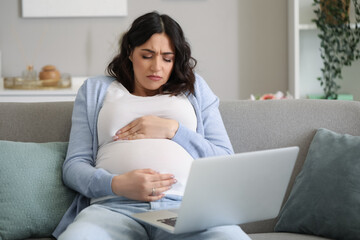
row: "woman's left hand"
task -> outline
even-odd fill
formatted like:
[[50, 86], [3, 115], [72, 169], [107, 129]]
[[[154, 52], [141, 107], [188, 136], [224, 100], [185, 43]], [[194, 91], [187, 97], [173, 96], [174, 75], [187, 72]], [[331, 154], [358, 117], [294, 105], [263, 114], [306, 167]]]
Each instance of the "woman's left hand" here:
[[148, 115], [149, 116], [144, 116], [134, 120], [124, 127], [117, 131], [113, 139], [114, 141], [119, 140], [130, 140], [150, 138], [165, 139], [169, 139], [173, 138], [175, 134], [178, 129], [179, 125], [177, 121], [172, 119], [161, 118], [156, 116]]

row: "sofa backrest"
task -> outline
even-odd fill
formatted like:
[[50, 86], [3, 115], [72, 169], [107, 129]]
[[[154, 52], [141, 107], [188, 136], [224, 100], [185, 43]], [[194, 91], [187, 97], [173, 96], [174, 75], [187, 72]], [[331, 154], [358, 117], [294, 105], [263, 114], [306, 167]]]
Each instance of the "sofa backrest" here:
[[[318, 128], [327, 128], [336, 132], [360, 135], [360, 102], [354, 101], [303, 100], [277, 100], [259, 101], [234, 100], [220, 102], [220, 111], [235, 152], [242, 152], [297, 145], [301, 148], [295, 170], [295, 175], [299, 172], [307, 153], [308, 148], [315, 133]], [[62, 141], [68, 141], [70, 131], [73, 102], [21, 103], [10, 103], [0, 102], [0, 140], [39, 142]]]
[[[295, 171], [298, 172], [305, 158], [310, 143], [317, 129], [323, 127], [341, 133], [348, 133], [354, 135], [360, 135], [360, 102], [354, 101], [301, 100], [284, 100], [258, 101], [235, 100], [220, 102], [220, 110], [235, 152], [243, 152], [296, 145], [300, 147], [299, 159]], [[73, 106], [73, 102], [23, 103], [10, 103], [0, 102], [0, 140], [43, 142], [56, 141], [68, 141], [71, 124], [71, 118]]]
[[73, 106], [73, 102], [24, 103], [14, 103], [0, 102], [0, 140], [31, 142], [45, 142], [64, 141], [68, 142], [71, 124], [71, 118]]
[[[220, 109], [222, 116], [235, 152], [242, 152], [290, 146], [300, 146], [300, 151], [284, 202], [287, 198], [296, 176], [300, 171], [306, 157], [309, 146], [318, 128], [325, 128], [340, 133], [345, 133], [357, 136], [360, 136], [360, 102], [355, 101], [323, 100], [286, 100], [246, 101], [242, 100], [221, 102]], [[242, 226], [245, 231], [250, 233], [272, 231], [276, 220], [269, 220], [262, 223], [248, 224]]]
[[347, 133], [353, 135], [360, 135], [360, 102], [354, 101], [308, 100], [284, 100], [250, 101], [239, 100], [237, 101], [225, 101], [220, 104], [220, 109], [224, 123], [234, 148], [234, 152], [242, 152], [282, 147], [293, 146], [295, 145], [300, 147], [300, 151], [295, 171], [299, 172], [307, 153], [310, 144], [315, 133], [318, 128], [326, 128], [339, 133]]

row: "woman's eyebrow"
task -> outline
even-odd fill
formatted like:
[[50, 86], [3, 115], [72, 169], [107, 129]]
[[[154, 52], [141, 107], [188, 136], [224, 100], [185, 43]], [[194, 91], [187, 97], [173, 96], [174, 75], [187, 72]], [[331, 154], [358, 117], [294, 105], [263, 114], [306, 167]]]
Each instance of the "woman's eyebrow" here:
[[175, 53], [171, 52], [166, 52], [162, 53], [162, 55], [175, 55]]
[[[148, 49], [142, 49], [140, 50], [148, 52], [154, 54], [155, 54], [155, 51]], [[172, 52], [165, 52], [160, 55], [174, 55], [174, 53]]]

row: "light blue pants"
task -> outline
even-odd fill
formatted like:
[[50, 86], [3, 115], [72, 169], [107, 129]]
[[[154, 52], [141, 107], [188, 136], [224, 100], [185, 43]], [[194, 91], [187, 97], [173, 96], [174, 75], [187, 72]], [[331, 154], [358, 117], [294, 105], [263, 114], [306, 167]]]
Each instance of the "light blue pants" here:
[[72, 224], [70, 224], [66, 231], [59, 236], [58, 240], [144, 240], [142, 239], [167, 240], [213, 240], [250, 240], [250, 238], [242, 231], [240, 227], [236, 225], [215, 227], [207, 230], [193, 233], [179, 234], [171, 234], [155, 227], [137, 221], [132, 218], [130, 214], [153, 210], [174, 208], [179, 206], [181, 202], [173, 198], [164, 198], [156, 202], [147, 203], [134, 201], [122, 198], [117, 198], [93, 204], [80, 212]]

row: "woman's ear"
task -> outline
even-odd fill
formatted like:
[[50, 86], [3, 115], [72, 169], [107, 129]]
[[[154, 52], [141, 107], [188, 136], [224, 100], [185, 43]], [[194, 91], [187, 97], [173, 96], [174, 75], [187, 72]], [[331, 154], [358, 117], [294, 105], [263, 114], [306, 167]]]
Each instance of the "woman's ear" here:
[[133, 59], [133, 56], [132, 58], [133, 52], [130, 47], [130, 45], [128, 49], [129, 55], [129, 59], [132, 63]]

